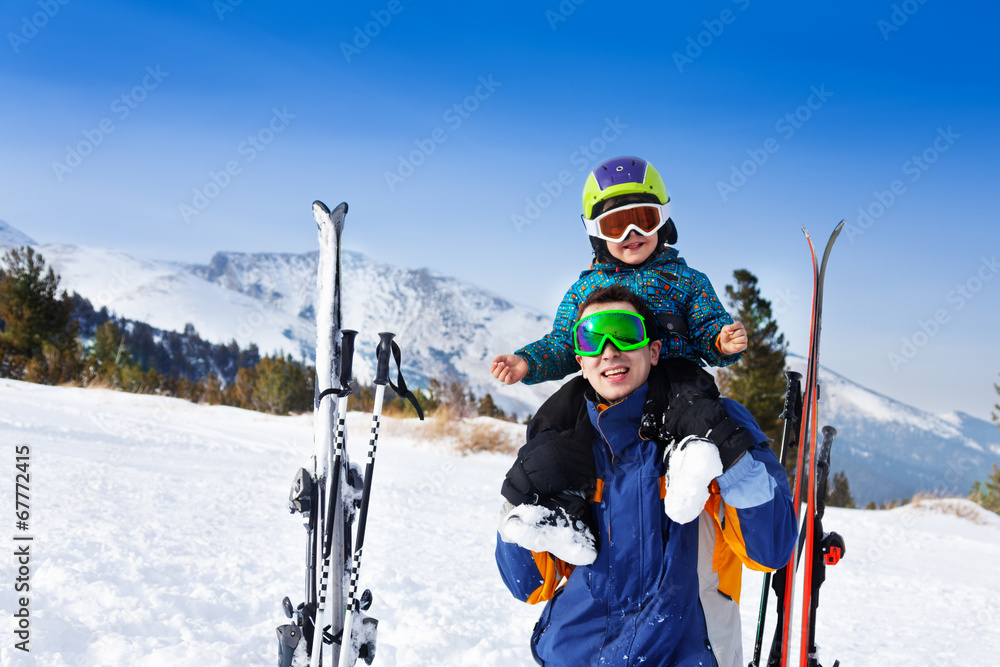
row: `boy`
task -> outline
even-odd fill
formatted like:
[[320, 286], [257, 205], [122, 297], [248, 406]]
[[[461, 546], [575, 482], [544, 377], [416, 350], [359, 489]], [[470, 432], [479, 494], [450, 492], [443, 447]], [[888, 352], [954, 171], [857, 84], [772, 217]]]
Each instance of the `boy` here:
[[735, 323], [720, 303], [710, 282], [704, 274], [689, 267], [668, 244], [676, 243], [677, 232], [669, 213], [669, 196], [661, 177], [653, 166], [640, 158], [620, 157], [604, 161], [588, 176], [583, 193], [583, 220], [596, 256], [590, 269], [585, 271], [565, 295], [558, 309], [551, 334], [510, 354], [497, 356], [492, 362], [491, 373], [507, 385], [522, 381], [528, 384], [560, 379], [579, 370], [574, 360], [570, 330], [579, 305], [593, 289], [616, 283], [625, 285], [644, 300], [653, 312], [663, 336], [660, 357], [680, 357], [715, 366], [726, 366], [738, 361], [747, 345], [746, 331], [741, 323]]

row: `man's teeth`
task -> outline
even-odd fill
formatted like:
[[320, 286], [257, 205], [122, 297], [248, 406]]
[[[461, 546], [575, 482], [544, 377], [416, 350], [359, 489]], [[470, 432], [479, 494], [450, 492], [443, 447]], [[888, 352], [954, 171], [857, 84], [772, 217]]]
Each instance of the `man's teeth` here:
[[612, 377], [624, 374], [628, 372], [628, 369], [622, 368], [617, 368], [619, 369], [614, 369], [607, 371], [603, 374], [606, 377]]

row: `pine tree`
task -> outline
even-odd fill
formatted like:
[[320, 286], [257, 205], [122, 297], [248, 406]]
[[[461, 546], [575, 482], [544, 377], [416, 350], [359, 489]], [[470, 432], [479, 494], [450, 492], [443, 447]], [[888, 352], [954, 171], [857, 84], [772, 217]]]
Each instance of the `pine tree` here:
[[969, 496], [970, 500], [993, 512], [1000, 514], [1000, 469], [996, 464], [992, 464], [992, 474], [984, 481], [978, 481], [974, 482], [972, 490]]
[[[994, 409], [998, 412], [993, 412], [991, 416], [994, 422], [1000, 427], [1000, 403], [994, 404]], [[994, 388], [998, 395], [1000, 393], [1000, 385], [994, 383]]]
[[780, 416], [782, 412], [787, 381], [784, 375], [787, 347], [783, 334], [779, 333], [776, 321], [772, 317], [771, 302], [761, 296], [757, 277], [745, 269], [738, 269], [733, 273], [737, 286], [726, 285], [725, 290], [731, 307], [736, 310], [735, 318], [743, 323], [747, 331], [748, 346], [743, 358], [735, 364], [725, 369], [720, 369], [718, 376], [719, 387], [723, 394], [742, 403], [757, 420], [763, 430], [772, 440], [772, 448], [779, 450], [782, 427]]
[[292, 412], [306, 412], [312, 409], [313, 399], [313, 373], [308, 373], [306, 368], [292, 359], [291, 355], [284, 357], [277, 355], [273, 357], [265, 356], [256, 367], [256, 377], [253, 383], [253, 398], [251, 402], [254, 409], [273, 414], [283, 415]]
[[122, 371], [134, 363], [131, 354], [125, 345], [122, 331], [114, 321], [110, 320], [99, 326], [96, 330], [93, 342], [86, 354], [83, 365], [83, 381], [86, 386], [97, 383], [113, 389], [122, 389]]
[[219, 376], [214, 373], [210, 372], [203, 379], [201, 383], [202, 388], [200, 400], [201, 403], [212, 405], [224, 404], [224, 393]]
[[253, 388], [257, 375], [256, 366], [250, 367], [240, 368], [237, 372], [234, 382], [228, 385], [224, 391], [224, 404], [246, 409], [254, 409], [253, 402]]
[[59, 279], [51, 267], [47, 268], [43, 257], [31, 247], [9, 249], [2, 259], [7, 268], [0, 268], [0, 376], [52, 384], [66, 382], [74, 378], [79, 368], [79, 347], [76, 322], [72, 317], [72, 305], [65, 291], [59, 294]]
[[478, 414], [481, 416], [485, 416], [501, 420], [506, 419], [506, 413], [496, 405], [491, 394], [487, 393], [476, 404]]
[[[989, 510], [1000, 514], [1000, 468], [993, 463], [991, 475], [984, 481], [975, 481], [969, 499]], [[995, 412], [991, 415], [994, 422], [1000, 427], [1000, 403], [994, 405]], [[994, 390], [1000, 395], [1000, 385], [994, 383]]]
[[850, 491], [849, 483], [845, 472], [841, 471], [834, 474], [832, 487], [828, 488], [826, 500], [826, 505], [834, 507], [853, 508], [857, 506], [854, 498]]

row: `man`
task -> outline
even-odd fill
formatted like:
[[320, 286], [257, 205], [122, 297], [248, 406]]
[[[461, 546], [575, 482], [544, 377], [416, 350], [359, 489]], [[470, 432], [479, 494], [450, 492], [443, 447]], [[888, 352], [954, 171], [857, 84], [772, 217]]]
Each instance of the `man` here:
[[[530, 603], [547, 602], [531, 638], [532, 653], [540, 665], [630, 665], [743, 667], [738, 606], [742, 566], [768, 571], [786, 564], [795, 545], [796, 525], [785, 474], [750, 414], [737, 402], [718, 398], [711, 377], [687, 359], [659, 359], [659, 341], [645, 329], [652, 320], [642, 299], [618, 285], [594, 291], [581, 305], [574, 331], [576, 358], [583, 375], [568, 382], [540, 408], [528, 429], [528, 441], [503, 487], [509, 504], [526, 497], [549, 508], [551, 513], [523, 532], [504, 530], [497, 540], [496, 557], [502, 578], [515, 597]], [[595, 556], [589, 564], [573, 566], [550, 552], [566, 552], [566, 517], [580, 516], [581, 496], [563, 492], [544, 499], [559, 489], [582, 488], [579, 481], [593, 478], [585, 519], [594, 535]], [[501, 525], [529, 525], [514, 507]], [[593, 462], [579, 458], [581, 443], [589, 446]], [[546, 465], [532, 466], [534, 459], [546, 461]]]

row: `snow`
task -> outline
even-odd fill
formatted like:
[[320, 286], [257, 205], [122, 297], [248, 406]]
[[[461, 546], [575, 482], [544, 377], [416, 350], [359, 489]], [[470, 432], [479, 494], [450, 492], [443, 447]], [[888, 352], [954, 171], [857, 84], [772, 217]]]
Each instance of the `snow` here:
[[0, 246], [8, 246], [12, 247], [21, 246], [32, 246], [37, 244], [33, 239], [14, 227], [0, 219]]
[[[193, 405], [180, 400], [73, 388], [55, 388], [0, 380], [0, 440], [9, 473], [0, 488], [0, 506], [7, 508], [4, 550], [14, 551], [14, 533], [31, 536], [30, 655], [14, 649], [15, 563], [8, 555], [0, 573], [0, 664], [6, 666], [72, 667], [249, 666], [277, 664], [275, 627], [286, 622], [279, 603], [286, 594], [300, 602], [305, 538], [300, 517], [288, 514], [286, 500], [293, 476], [312, 451], [312, 416], [274, 417], [228, 407]], [[493, 560], [495, 532], [500, 515], [499, 487], [511, 457], [487, 453], [459, 456], [447, 442], [421, 440], [419, 423], [386, 419], [381, 431], [360, 585], [373, 591], [374, 603], [369, 613], [380, 621], [375, 665], [529, 665], [528, 637], [541, 609], [517, 602], [502, 585]], [[938, 500], [886, 511], [828, 509], [824, 528], [842, 533], [848, 548], [843, 562], [829, 570], [818, 615], [818, 634], [823, 664], [866, 665], [994, 665], [1000, 650], [1000, 568], [1000, 519], [965, 502]], [[30, 445], [30, 530], [14, 531], [15, 449], [19, 445]], [[751, 654], [761, 575], [746, 572], [742, 605], [745, 657]], [[352, 458], [362, 458], [370, 416], [349, 413]]]
[[[203, 339], [224, 345], [236, 340], [242, 348], [256, 343], [263, 355], [281, 351], [312, 362], [316, 343], [318, 251], [300, 254], [260, 253], [217, 253], [207, 267], [138, 258], [120, 250], [48, 243], [37, 248], [61, 278], [61, 288], [81, 294], [99, 308], [167, 330], [180, 331], [191, 322]], [[375, 261], [347, 249], [343, 253], [343, 327], [359, 330], [354, 376], [366, 383], [374, 376], [374, 353], [378, 331], [393, 331], [404, 353], [403, 362], [412, 386], [424, 386], [429, 379], [465, 379], [478, 397], [490, 392], [501, 409], [525, 415], [532, 412], [557, 388], [554, 384], [506, 386], [492, 378], [488, 363], [496, 354], [507, 353], [549, 332], [552, 319], [511, 303], [476, 286], [424, 269], [406, 269]]]
[[588, 565], [594, 562], [597, 556], [593, 535], [582, 524], [563, 513], [537, 505], [523, 504], [515, 507], [505, 515], [497, 531], [505, 542], [513, 543], [535, 552], [548, 551], [554, 556], [570, 564], [577, 565]]
[[60, 289], [77, 292], [89, 299], [95, 308], [106, 307], [117, 315], [140, 321], [165, 330], [182, 331], [187, 323], [192, 323], [203, 339], [225, 345], [234, 340], [243, 348], [255, 342], [263, 355], [282, 351], [298, 358], [303, 353], [301, 341], [310, 340], [310, 353], [316, 340], [314, 324], [287, 313], [265, 302], [206, 281], [178, 264], [140, 259], [119, 250], [54, 244], [37, 247], [46, 261], [61, 276]]

